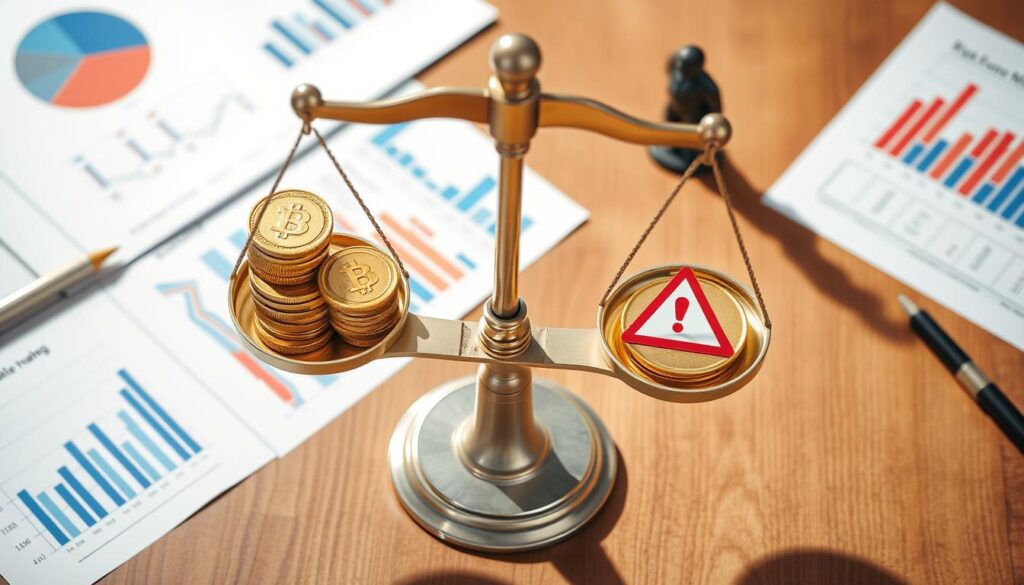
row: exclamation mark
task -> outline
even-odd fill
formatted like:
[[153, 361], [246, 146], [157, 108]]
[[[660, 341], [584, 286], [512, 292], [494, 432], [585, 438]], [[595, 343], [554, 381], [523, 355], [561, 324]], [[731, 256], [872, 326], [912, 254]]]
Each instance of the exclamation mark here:
[[672, 328], [675, 333], [682, 333], [683, 329], [682, 321], [689, 306], [689, 299], [685, 297], [678, 297], [675, 302], [675, 315], [677, 323], [673, 324]]

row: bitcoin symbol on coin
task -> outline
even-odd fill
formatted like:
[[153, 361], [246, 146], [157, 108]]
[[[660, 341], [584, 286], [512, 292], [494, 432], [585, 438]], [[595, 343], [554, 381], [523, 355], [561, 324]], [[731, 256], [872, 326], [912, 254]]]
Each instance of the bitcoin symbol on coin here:
[[302, 203], [292, 202], [277, 208], [277, 220], [274, 226], [270, 228], [275, 234], [278, 239], [286, 239], [290, 236], [296, 236], [307, 232], [310, 227], [311, 214], [303, 208]]
[[348, 260], [341, 267], [352, 285], [349, 289], [350, 292], [366, 295], [372, 292], [373, 288], [379, 281], [379, 277], [368, 265], [359, 263], [354, 260]]

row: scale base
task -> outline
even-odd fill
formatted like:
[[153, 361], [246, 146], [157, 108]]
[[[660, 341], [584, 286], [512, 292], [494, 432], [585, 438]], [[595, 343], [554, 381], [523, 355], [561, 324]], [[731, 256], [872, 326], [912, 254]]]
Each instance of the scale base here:
[[559, 542], [581, 529], [607, 501], [615, 482], [617, 455], [611, 436], [593, 410], [579, 398], [549, 381], [533, 381], [534, 418], [547, 439], [547, 448], [539, 464], [514, 479], [487, 477], [468, 465], [459, 447], [464, 431], [474, 418], [477, 380], [471, 376], [448, 382], [427, 393], [410, 407], [396, 427], [389, 446], [389, 461], [393, 483], [404, 508], [422, 527], [440, 540], [473, 550], [508, 553], [538, 549]]

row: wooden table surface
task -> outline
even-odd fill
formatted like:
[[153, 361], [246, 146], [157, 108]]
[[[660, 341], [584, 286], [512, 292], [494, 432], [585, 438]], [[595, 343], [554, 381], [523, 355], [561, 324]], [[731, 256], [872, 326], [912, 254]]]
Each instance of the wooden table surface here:
[[[659, 118], [666, 102], [665, 57], [679, 45], [693, 41], [706, 49], [708, 69], [723, 90], [725, 110], [735, 127], [727, 175], [774, 323], [773, 344], [758, 379], [727, 399], [695, 405], [661, 403], [610, 379], [570, 372], [539, 372], [572, 389], [592, 404], [612, 432], [621, 456], [621, 474], [609, 504], [591, 524], [571, 540], [540, 552], [508, 556], [471, 555], [434, 540], [405, 515], [391, 489], [385, 457], [386, 443], [401, 414], [427, 388], [472, 371], [470, 366], [428, 361], [415, 362], [287, 457], [268, 465], [108, 576], [105, 583], [622, 583], [888, 583], [1024, 583], [1024, 460], [908, 330], [894, 297], [909, 288], [762, 205], [757, 200], [930, 7], [926, 0], [897, 3], [804, 0], [788, 2], [598, 1], [500, 0], [500, 22], [420, 76], [427, 85], [484, 85], [488, 46], [501, 33], [518, 30], [535, 36], [545, 54], [540, 76], [544, 89], [593, 97], [640, 116]], [[653, 166], [643, 149], [577, 131], [545, 130], [535, 138], [527, 163], [593, 212], [589, 222], [523, 274], [520, 287], [534, 324], [591, 327], [600, 292], [675, 179]], [[691, 184], [635, 261], [635, 267], [666, 262], [701, 262], [740, 276], [745, 273], [721, 203], [704, 184]], [[1024, 354], [927, 298], [916, 296], [1019, 405], [1024, 403]], [[955, 1], [962, 10], [1024, 40], [1024, 12], [1016, 0]]]

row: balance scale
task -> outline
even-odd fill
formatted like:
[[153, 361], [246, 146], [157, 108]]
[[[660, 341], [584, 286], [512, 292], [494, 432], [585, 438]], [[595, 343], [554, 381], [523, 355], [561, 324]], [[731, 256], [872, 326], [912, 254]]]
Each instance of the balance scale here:
[[[424, 118], [457, 118], [487, 125], [500, 155], [500, 187], [495, 240], [494, 288], [479, 322], [431, 318], [410, 313], [408, 280], [400, 280], [401, 321], [382, 341], [369, 348], [354, 348], [336, 340], [313, 357], [283, 355], [265, 346], [253, 331], [255, 313], [248, 280], [248, 262], [241, 262], [229, 286], [231, 316], [247, 349], [265, 363], [290, 372], [312, 375], [342, 373], [377, 359], [407, 357], [453, 360], [480, 364], [476, 376], [452, 380], [426, 393], [409, 408], [395, 429], [388, 450], [391, 478], [400, 501], [412, 518], [438, 539], [471, 549], [492, 552], [517, 552], [549, 546], [577, 532], [598, 512], [611, 494], [616, 478], [617, 452], [610, 434], [596, 413], [577, 396], [552, 382], [533, 379], [533, 368], [578, 370], [612, 377], [656, 399], [674, 402], [699, 402], [722, 398], [747, 384], [757, 374], [769, 346], [770, 325], [748, 289], [723, 273], [690, 264], [705, 283], [713, 283], [736, 301], [736, 315], [746, 322], [743, 342], [726, 379], [681, 384], [657, 377], [624, 356], [621, 321], [627, 303], [639, 290], [678, 274], [680, 266], [662, 266], [636, 273], [611, 290], [599, 308], [595, 329], [532, 327], [518, 289], [523, 163], [533, 135], [542, 127], [580, 128], [632, 143], [718, 150], [730, 139], [731, 127], [721, 114], [709, 114], [697, 124], [663, 124], [639, 120], [593, 100], [541, 92], [536, 74], [542, 60], [537, 44], [527, 36], [512, 33], [499, 38], [489, 50], [492, 73], [486, 89], [439, 88], [396, 99], [362, 103], [329, 102], [311, 85], [301, 85], [292, 92], [291, 105], [308, 130], [316, 118], [389, 125]], [[373, 244], [349, 235], [334, 234], [334, 245]]]

